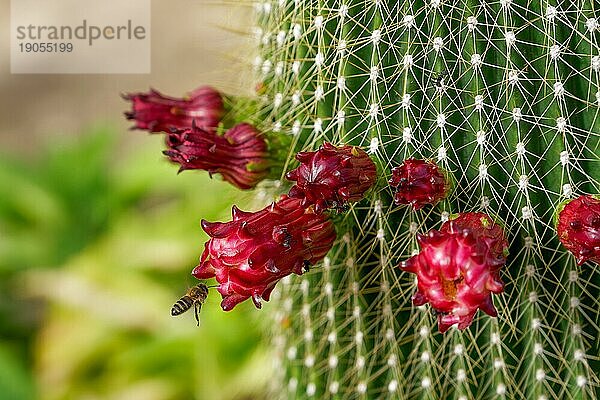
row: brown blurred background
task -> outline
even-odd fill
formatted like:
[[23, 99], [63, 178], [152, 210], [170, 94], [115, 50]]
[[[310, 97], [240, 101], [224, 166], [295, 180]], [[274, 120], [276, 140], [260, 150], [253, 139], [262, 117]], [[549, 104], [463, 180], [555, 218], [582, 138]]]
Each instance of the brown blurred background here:
[[152, 73], [137, 75], [110, 75], [90, 74], [83, 75], [11, 74], [9, 54], [10, 0], [0, 0], [0, 24], [2, 31], [0, 38], [0, 125], [0, 146], [27, 153], [34, 152], [41, 139], [46, 142], [47, 136], [78, 134], [92, 122], [108, 121], [125, 130], [130, 124], [120, 117], [128, 105], [118, 95], [123, 92], [147, 90], [151, 86], [168, 94], [179, 96], [201, 84], [211, 84], [226, 92], [236, 93], [250, 86], [242, 80], [249, 75], [239, 73], [247, 61], [247, 28], [251, 14], [249, 6], [204, 0], [152, 1]]

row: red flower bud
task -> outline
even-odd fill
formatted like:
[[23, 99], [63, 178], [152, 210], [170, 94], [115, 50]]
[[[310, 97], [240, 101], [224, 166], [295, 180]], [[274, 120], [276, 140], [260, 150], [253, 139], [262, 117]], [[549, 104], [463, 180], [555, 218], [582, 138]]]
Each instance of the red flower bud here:
[[450, 187], [448, 179], [443, 171], [433, 162], [419, 159], [409, 158], [401, 165], [392, 169], [392, 177], [389, 181], [390, 185], [397, 189], [393, 199], [397, 205], [404, 204], [411, 204], [416, 211], [426, 204], [435, 204], [440, 200], [446, 197]]
[[251, 124], [243, 123], [235, 126], [227, 131], [222, 135], [201, 129], [193, 124], [191, 129], [173, 130], [167, 137], [167, 144], [170, 149], [163, 152], [171, 161], [181, 164], [180, 171], [192, 169], [200, 169], [208, 171], [211, 175], [215, 173], [221, 174], [226, 181], [241, 189], [250, 189], [267, 176], [269, 164], [267, 157], [267, 144], [258, 131]]
[[297, 183], [289, 191], [290, 197], [304, 198], [304, 204], [314, 204], [317, 213], [329, 208], [343, 209], [350, 202], [355, 202], [361, 200], [366, 192], [376, 183], [376, 166], [366, 153], [358, 147], [347, 145], [336, 147], [329, 143], [325, 142], [320, 149], [314, 152], [301, 152], [296, 155], [296, 159], [301, 163], [299, 167], [287, 173], [286, 178]]
[[153, 132], [169, 132], [171, 128], [185, 129], [191, 127], [193, 120], [199, 128], [211, 130], [216, 128], [224, 112], [223, 100], [219, 92], [208, 86], [197, 88], [185, 98], [175, 98], [164, 95], [153, 89], [147, 93], [135, 93], [123, 95], [124, 99], [132, 101], [132, 111], [124, 113], [128, 120], [135, 120], [134, 128], [146, 130]]
[[336, 236], [334, 226], [326, 215], [313, 213], [312, 208], [303, 208], [301, 200], [282, 196], [280, 200], [257, 212], [242, 212], [234, 206], [232, 210], [233, 221], [223, 223], [202, 221], [202, 227], [211, 238], [206, 244], [200, 263], [191, 274], [200, 280], [215, 277], [219, 285], [218, 290], [223, 298], [221, 306], [226, 312], [242, 302], [251, 297], [257, 309], [261, 307], [261, 300], [269, 300], [271, 292], [280, 279], [292, 273], [300, 275], [310, 266], [323, 259], [332, 246]]
[[504, 285], [499, 276], [499, 269], [505, 264], [508, 248], [508, 242], [500, 225], [493, 222], [490, 217], [482, 213], [465, 213], [444, 223], [439, 231], [433, 229], [426, 235], [418, 235], [420, 253], [401, 263], [400, 268], [417, 275], [417, 291], [413, 296], [413, 304], [418, 306], [429, 302], [438, 315], [439, 330], [443, 333], [456, 323], [461, 330], [469, 327], [475, 314], [479, 308], [490, 316], [498, 316], [491, 297], [491, 293], [502, 293]]
[[577, 263], [580, 265], [589, 260], [600, 264], [600, 200], [592, 195], [584, 195], [559, 206], [558, 213], [557, 233], [560, 241], [569, 251], [575, 255]]

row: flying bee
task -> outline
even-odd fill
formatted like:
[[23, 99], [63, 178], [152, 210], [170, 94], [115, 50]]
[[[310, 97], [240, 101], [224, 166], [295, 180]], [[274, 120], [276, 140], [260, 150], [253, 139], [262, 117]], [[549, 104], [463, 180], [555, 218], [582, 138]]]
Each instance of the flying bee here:
[[178, 316], [184, 313], [194, 306], [195, 318], [199, 327], [199, 319], [198, 315], [200, 311], [202, 306], [206, 299], [208, 295], [208, 287], [205, 283], [200, 283], [195, 286], [188, 289], [185, 295], [180, 298], [171, 308], [171, 316]]

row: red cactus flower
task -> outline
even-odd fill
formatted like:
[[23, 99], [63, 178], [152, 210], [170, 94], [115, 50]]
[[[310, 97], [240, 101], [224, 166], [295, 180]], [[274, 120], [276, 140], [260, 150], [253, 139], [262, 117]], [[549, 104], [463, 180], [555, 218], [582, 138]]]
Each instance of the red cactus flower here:
[[215, 277], [219, 285], [218, 290], [223, 298], [221, 305], [224, 311], [229, 311], [242, 301], [251, 298], [257, 308], [261, 308], [261, 299], [268, 301], [272, 290], [280, 279], [292, 273], [300, 275], [310, 266], [321, 260], [331, 248], [336, 236], [334, 226], [326, 215], [314, 213], [311, 207], [307, 208], [302, 206], [302, 200], [283, 196], [280, 200], [257, 212], [242, 212], [234, 206], [232, 210], [233, 221], [223, 223], [202, 221], [202, 227], [211, 238], [206, 244], [199, 265], [191, 272], [197, 279], [206, 279]]
[[401, 264], [399, 268], [417, 275], [417, 290], [413, 297], [413, 304], [418, 306], [429, 302], [438, 315], [438, 326], [441, 333], [446, 332], [453, 324], [458, 324], [458, 329], [465, 329], [470, 325], [476, 312], [480, 309], [492, 317], [498, 316], [490, 294], [502, 292], [504, 285], [499, 276], [499, 270], [506, 262], [508, 243], [501, 226], [493, 222], [490, 217], [482, 213], [465, 213], [444, 223], [439, 231], [433, 229], [426, 235], [417, 235], [421, 251]]
[[132, 101], [132, 111], [124, 113], [128, 120], [135, 120], [135, 129], [141, 129], [153, 132], [169, 132], [171, 128], [183, 129], [191, 127], [193, 121], [201, 128], [211, 130], [216, 128], [224, 112], [223, 100], [221, 94], [211, 87], [206, 86], [196, 89], [185, 98], [177, 98], [166, 96], [153, 89], [147, 93], [135, 93], [123, 95], [124, 99]]
[[260, 133], [251, 125], [246, 123], [241, 123], [226, 131], [224, 135], [202, 129], [193, 124], [190, 129], [174, 129], [167, 137], [167, 144], [170, 149], [163, 152], [171, 161], [181, 164], [180, 171], [192, 169], [200, 169], [208, 171], [211, 175], [215, 173], [221, 174], [226, 181], [241, 189], [248, 189], [253, 187], [268, 175], [267, 145]]
[[355, 202], [362, 199], [366, 191], [372, 187], [376, 180], [376, 169], [375, 165], [366, 152], [354, 146], [346, 145], [338, 147], [326, 142], [316, 152], [301, 152], [296, 155], [296, 159], [301, 163], [299, 167], [287, 173], [286, 178], [297, 183], [289, 191], [290, 197], [303, 198], [305, 204], [314, 204], [316, 212], [329, 208], [343, 209], [350, 202]]
[[450, 187], [448, 179], [444, 171], [439, 168], [434, 162], [412, 158], [409, 158], [401, 165], [392, 169], [392, 177], [389, 181], [390, 185], [397, 189], [393, 199], [397, 205], [404, 204], [408, 204], [412, 205], [413, 209], [418, 210], [426, 204], [434, 204], [447, 196]]
[[592, 195], [584, 195], [562, 204], [558, 209], [557, 231], [559, 239], [564, 246], [575, 255], [578, 266], [589, 260], [600, 264], [600, 199]]

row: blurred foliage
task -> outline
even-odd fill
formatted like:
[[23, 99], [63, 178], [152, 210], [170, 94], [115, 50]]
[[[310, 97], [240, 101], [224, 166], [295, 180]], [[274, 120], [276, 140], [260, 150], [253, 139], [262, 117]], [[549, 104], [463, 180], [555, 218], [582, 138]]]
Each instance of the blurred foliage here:
[[169, 313], [171, 305], [195, 282], [189, 273], [196, 264], [206, 237], [199, 226], [200, 217], [210, 220], [228, 219], [231, 204], [246, 205], [252, 197], [202, 172], [190, 171], [177, 175], [177, 168], [161, 158], [162, 137], [138, 133], [134, 145], [128, 144], [110, 128], [98, 128], [79, 137], [51, 143], [39, 150], [35, 159], [10, 158], [7, 154], [0, 157], [0, 368], [0, 399], [147, 399], [262, 399], [269, 374], [268, 352], [261, 345], [259, 314], [249, 303], [228, 314], [220, 310], [218, 292], [212, 291], [202, 310], [200, 328], [196, 327], [193, 311], [173, 319]]

